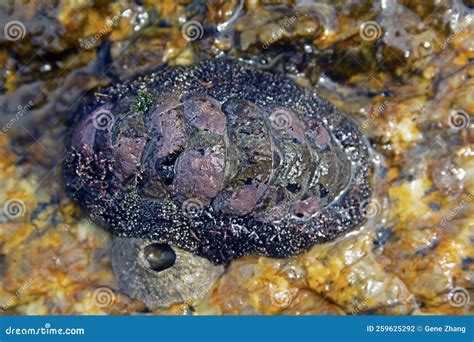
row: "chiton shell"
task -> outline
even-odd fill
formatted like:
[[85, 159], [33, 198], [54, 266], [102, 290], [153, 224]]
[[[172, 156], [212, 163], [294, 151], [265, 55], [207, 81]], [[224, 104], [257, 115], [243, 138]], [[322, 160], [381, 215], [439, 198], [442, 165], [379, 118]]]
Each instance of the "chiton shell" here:
[[364, 219], [364, 205], [371, 197], [369, 152], [366, 142], [354, 123], [332, 105], [318, 96], [313, 90], [300, 87], [283, 75], [266, 73], [239, 62], [227, 59], [215, 59], [187, 68], [163, 66], [152, 72], [102, 90], [80, 106], [72, 132], [64, 170], [67, 188], [72, 197], [86, 209], [101, 226], [117, 236], [140, 238], [168, 243], [206, 258], [215, 263], [226, 263], [241, 256], [254, 253], [274, 257], [288, 257], [305, 251], [315, 243], [329, 241], [360, 226]]

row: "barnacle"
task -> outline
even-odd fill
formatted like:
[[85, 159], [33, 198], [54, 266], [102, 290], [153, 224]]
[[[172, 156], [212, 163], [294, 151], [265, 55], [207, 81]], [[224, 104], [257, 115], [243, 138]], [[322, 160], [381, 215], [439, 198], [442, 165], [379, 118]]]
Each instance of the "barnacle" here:
[[177, 302], [183, 302], [203, 296], [221, 275], [224, 271], [224, 265], [215, 265], [206, 259], [194, 255], [181, 249], [173, 248], [167, 244], [135, 238], [116, 238], [113, 243], [111, 256], [114, 272], [118, 279], [121, 291], [132, 297], [142, 300], [148, 308], [153, 308], [167, 306]]
[[288, 257], [306, 250], [315, 243], [331, 240], [359, 226], [364, 221], [364, 206], [371, 194], [369, 178], [369, 153], [363, 138], [353, 122], [311, 90], [299, 87], [283, 75], [265, 73], [230, 59], [215, 59], [190, 68], [161, 67], [155, 71], [106, 89], [80, 107], [65, 165], [65, 175], [69, 192], [102, 226], [116, 236], [144, 239], [168, 244], [208, 259], [216, 264], [226, 263], [241, 256], [254, 253], [275, 257]]

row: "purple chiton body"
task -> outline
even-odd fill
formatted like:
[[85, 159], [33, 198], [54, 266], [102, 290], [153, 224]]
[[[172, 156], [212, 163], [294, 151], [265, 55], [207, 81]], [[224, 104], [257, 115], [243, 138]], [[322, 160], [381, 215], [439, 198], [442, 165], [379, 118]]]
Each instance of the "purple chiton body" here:
[[73, 129], [65, 170], [67, 187], [73, 198], [89, 211], [100, 225], [116, 236], [142, 238], [171, 244], [204, 257], [216, 263], [224, 263], [244, 255], [254, 253], [275, 257], [288, 257], [306, 250], [315, 243], [331, 240], [359, 226], [364, 220], [363, 204], [371, 197], [368, 148], [355, 125], [332, 105], [319, 97], [312, 90], [299, 87], [283, 75], [265, 73], [228, 59], [217, 59], [189, 68], [161, 67], [153, 72], [103, 90], [80, 108], [79, 118]]

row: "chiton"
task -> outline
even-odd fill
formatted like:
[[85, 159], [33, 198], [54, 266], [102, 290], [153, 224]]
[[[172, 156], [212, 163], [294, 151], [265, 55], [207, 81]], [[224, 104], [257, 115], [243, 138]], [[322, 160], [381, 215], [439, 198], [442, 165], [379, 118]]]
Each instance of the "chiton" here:
[[116, 236], [146, 239], [173, 245], [220, 264], [248, 254], [258, 254], [273, 257], [289, 257], [305, 251], [314, 244], [331, 240], [360, 226], [365, 218], [364, 208], [371, 195], [369, 150], [364, 138], [354, 123], [331, 104], [317, 95], [314, 90], [300, 87], [284, 75], [267, 73], [237, 61], [220, 58], [206, 61], [189, 68], [163, 66], [149, 73], [97, 92], [80, 106], [76, 114], [64, 169], [67, 189], [73, 198], [88, 211], [99, 224]]

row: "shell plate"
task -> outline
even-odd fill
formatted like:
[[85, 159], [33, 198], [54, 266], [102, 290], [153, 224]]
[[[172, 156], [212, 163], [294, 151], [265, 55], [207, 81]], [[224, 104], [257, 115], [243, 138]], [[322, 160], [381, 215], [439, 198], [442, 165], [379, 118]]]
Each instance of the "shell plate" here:
[[330, 240], [359, 226], [364, 220], [364, 205], [371, 197], [369, 152], [363, 137], [353, 122], [311, 90], [300, 87], [283, 75], [265, 73], [238, 62], [226, 59], [216, 59], [188, 68], [161, 67], [153, 72], [103, 90], [80, 106], [77, 121], [72, 130], [70, 146], [64, 168], [67, 188], [72, 197], [86, 209], [101, 226], [118, 236], [141, 238], [169, 243], [218, 263], [224, 263], [244, 255], [255, 253], [273, 257], [287, 257], [303, 252], [316, 243]]

